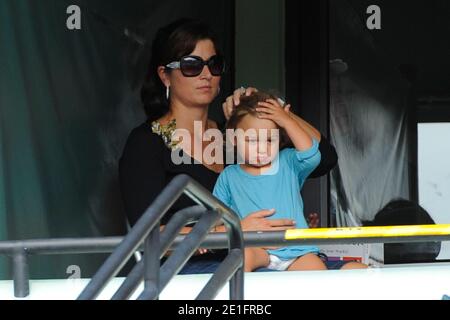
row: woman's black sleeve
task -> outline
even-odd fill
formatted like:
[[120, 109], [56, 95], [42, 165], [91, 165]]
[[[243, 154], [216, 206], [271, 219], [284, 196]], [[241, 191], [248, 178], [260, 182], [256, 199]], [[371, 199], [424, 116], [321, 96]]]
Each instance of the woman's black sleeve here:
[[314, 178], [322, 176], [327, 174], [337, 165], [338, 157], [335, 148], [329, 142], [323, 135], [319, 144], [319, 150], [321, 153], [321, 161], [317, 168], [312, 172], [309, 178]]
[[157, 140], [158, 137], [153, 135], [147, 128], [139, 127], [130, 134], [123, 152], [119, 165], [119, 175], [121, 191], [125, 210], [130, 225], [134, 225], [140, 217], [161, 191], [165, 185], [164, 166], [163, 168], [162, 157], [161, 142]]

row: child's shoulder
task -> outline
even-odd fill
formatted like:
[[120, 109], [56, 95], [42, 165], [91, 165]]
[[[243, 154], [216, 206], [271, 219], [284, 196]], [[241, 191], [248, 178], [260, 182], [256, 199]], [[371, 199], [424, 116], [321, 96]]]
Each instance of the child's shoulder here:
[[279, 154], [280, 158], [285, 159], [291, 156], [296, 153], [296, 149], [294, 148], [285, 148], [281, 150]]
[[234, 174], [238, 169], [239, 164], [233, 164], [225, 166], [224, 170], [220, 173], [219, 177], [222, 176], [227, 176], [231, 174]]
[[315, 155], [320, 152], [318, 147], [318, 143], [317, 141], [313, 139], [313, 143], [311, 147], [307, 150], [301, 151], [291, 147], [290, 148], [286, 148], [281, 151], [280, 152], [280, 158], [284, 158], [287, 159], [291, 158], [301, 160], [307, 159]]
[[219, 175], [217, 180], [216, 183], [217, 184], [222, 185], [226, 185], [230, 183], [228, 182], [235, 180], [233, 177], [235, 177], [236, 171], [236, 165], [229, 165], [224, 168], [224, 169]]
[[290, 147], [286, 147], [288, 148], [285, 148], [280, 151], [280, 155], [283, 155], [284, 153], [284, 155], [295, 152], [296, 150], [297, 149]]
[[279, 159], [281, 166], [286, 165], [290, 166], [295, 165], [296, 161], [298, 158], [299, 151], [294, 148], [285, 148], [279, 152]]

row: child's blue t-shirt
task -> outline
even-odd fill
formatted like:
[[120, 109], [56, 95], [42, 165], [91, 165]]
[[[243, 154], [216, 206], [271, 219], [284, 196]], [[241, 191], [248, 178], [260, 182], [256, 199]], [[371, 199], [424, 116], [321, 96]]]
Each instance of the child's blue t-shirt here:
[[[307, 177], [318, 165], [321, 157], [317, 141], [313, 140], [313, 146], [305, 151], [298, 151], [292, 148], [282, 150], [272, 164], [271, 169], [264, 174], [255, 176], [244, 171], [239, 164], [226, 167], [217, 180], [213, 193], [217, 198], [236, 212], [242, 219], [252, 212], [267, 209], [276, 209], [275, 214], [267, 219], [276, 219], [285, 218], [295, 220], [297, 228], [308, 228], [303, 212], [303, 203], [300, 191]], [[269, 253], [275, 255], [284, 260], [296, 258], [312, 252], [319, 252], [318, 248], [314, 246], [290, 246], [268, 251]]]

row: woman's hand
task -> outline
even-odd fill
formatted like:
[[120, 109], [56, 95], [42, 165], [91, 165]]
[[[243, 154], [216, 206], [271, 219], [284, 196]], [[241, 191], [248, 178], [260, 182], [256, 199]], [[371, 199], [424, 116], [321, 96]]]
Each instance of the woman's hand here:
[[253, 93], [259, 91], [255, 88], [251, 87], [245, 88], [241, 87], [241, 88], [235, 90], [233, 94], [234, 95], [229, 96], [223, 104], [223, 110], [226, 120], [229, 120], [233, 111], [235, 106], [239, 105], [240, 101], [240, 97], [244, 95], [247, 96], [251, 95]]
[[275, 212], [274, 208], [270, 210], [261, 210], [250, 214], [241, 221], [241, 226], [243, 231], [282, 231], [295, 228], [295, 221], [290, 219], [278, 219], [270, 220], [266, 217], [272, 216]]
[[280, 102], [276, 100], [272, 99], [267, 99], [266, 102], [259, 102], [256, 111], [259, 112], [258, 118], [263, 119], [268, 119], [273, 121], [278, 124], [281, 128], [285, 128], [288, 124], [295, 121], [292, 117], [290, 111], [290, 105], [285, 106], [281, 106]]

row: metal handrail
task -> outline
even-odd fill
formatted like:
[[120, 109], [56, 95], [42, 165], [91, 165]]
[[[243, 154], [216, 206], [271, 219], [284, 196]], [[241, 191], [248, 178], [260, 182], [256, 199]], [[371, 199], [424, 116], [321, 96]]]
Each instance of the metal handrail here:
[[[230, 252], [240, 251], [239, 263], [234, 265], [233, 269], [226, 270], [232, 275], [230, 279], [230, 299], [243, 299], [243, 255], [244, 245], [239, 216], [214, 197], [202, 186], [187, 175], [179, 175], [171, 181], [149, 207], [128, 234], [100, 268], [78, 297], [79, 300], [95, 299], [107, 284], [122, 268], [126, 262], [144, 240], [144, 290], [138, 299], [157, 299], [161, 290], [167, 283], [182, 267], [203, 241], [210, 229], [221, 219], [227, 227], [227, 233], [229, 241], [228, 247]], [[160, 253], [161, 249], [160, 226], [160, 220], [183, 192], [211, 212], [202, 216], [187, 236], [185, 240], [167, 260], [160, 270]], [[210, 281], [217, 281], [217, 277], [213, 276]]]
[[[11, 241], [0, 241], [0, 255], [7, 255], [12, 258], [14, 266], [14, 296], [20, 298], [29, 296], [28, 255], [78, 254], [110, 253], [123, 241], [124, 237], [104, 237], [102, 238], [76, 238], [42, 239]], [[273, 232], [243, 232], [245, 247], [257, 247], [303, 245], [338, 244], [386, 243], [397, 243], [431, 241], [450, 241], [450, 233], [438, 235], [431, 231], [429, 235], [415, 236], [391, 236], [392, 232], [387, 233], [383, 236], [359, 237], [332, 237], [319, 239], [308, 237], [300, 239], [286, 239], [286, 231], [277, 231]], [[219, 249], [228, 246], [228, 236], [223, 233], [209, 233], [200, 246], [206, 249]], [[173, 249], [185, 241], [185, 235], [179, 235], [174, 231], [166, 234], [176, 235], [171, 247], [161, 248], [161, 252]], [[132, 282], [130, 287], [126, 288], [120, 293], [125, 295], [112, 297], [118, 299], [127, 299], [136, 287]], [[134, 267], [138, 268], [135, 281], [142, 282], [143, 263], [142, 261]], [[320, 230], [326, 231], [337, 230], [334, 228]], [[194, 216], [185, 221], [195, 221]], [[161, 243], [165, 237], [163, 232], [161, 236]], [[358, 229], [365, 230], [369, 228], [364, 227]], [[167, 224], [165, 230], [170, 231]], [[415, 224], [414, 228], [422, 227]], [[436, 224], [437, 228], [442, 226]], [[142, 245], [139, 250], [143, 249]]]
[[[80, 254], [111, 253], [125, 237], [92, 237], [90, 238], [61, 238], [0, 241], [0, 255], [13, 255], [17, 251], [23, 250], [28, 255], [48, 255], [71, 254]], [[287, 245], [340, 244], [384, 243], [399, 243], [412, 242], [435, 241], [450, 241], [450, 234], [442, 235], [431, 234], [427, 236], [402, 236], [400, 237], [395, 235], [382, 237], [378, 236], [364, 237], [332, 237], [319, 239], [309, 237], [286, 240], [286, 231], [248, 231], [243, 233], [245, 247], [261, 247]], [[217, 249], [224, 248], [228, 241], [228, 236], [224, 233], [209, 233], [201, 245], [202, 248], [209, 249]], [[185, 235], [177, 235], [168, 250], [171, 250], [184, 241]], [[336, 228], [329, 228], [323, 230], [333, 230]], [[139, 250], [144, 248], [140, 245]]]

